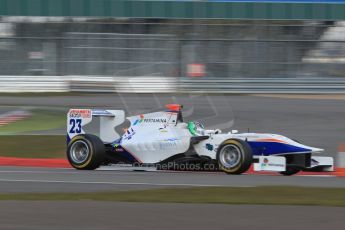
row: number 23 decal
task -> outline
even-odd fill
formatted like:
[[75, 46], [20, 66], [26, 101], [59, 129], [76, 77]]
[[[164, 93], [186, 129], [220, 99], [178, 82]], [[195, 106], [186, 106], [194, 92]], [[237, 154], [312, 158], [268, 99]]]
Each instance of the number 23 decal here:
[[70, 123], [71, 127], [69, 131], [69, 133], [81, 133], [82, 129], [81, 128], [82, 119], [71, 119], [69, 123]]

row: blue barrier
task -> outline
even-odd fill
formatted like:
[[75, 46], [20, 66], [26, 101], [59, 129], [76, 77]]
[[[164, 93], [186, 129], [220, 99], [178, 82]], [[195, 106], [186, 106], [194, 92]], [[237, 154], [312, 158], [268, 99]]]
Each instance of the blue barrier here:
[[240, 2], [247, 3], [245, 2], [260, 3], [314, 3], [331, 4], [335, 4], [333, 3], [341, 4], [345, 4], [345, 0], [328, 0], [330, 1], [324, 0], [207, 0], [210, 2]]

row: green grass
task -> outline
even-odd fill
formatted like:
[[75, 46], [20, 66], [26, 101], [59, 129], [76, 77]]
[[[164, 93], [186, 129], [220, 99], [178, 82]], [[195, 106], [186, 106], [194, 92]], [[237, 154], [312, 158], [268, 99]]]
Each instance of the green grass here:
[[11, 135], [9, 136], [0, 136], [0, 156], [12, 157], [29, 158], [65, 158], [66, 140], [66, 136], [55, 136], [33, 135]]
[[18, 133], [38, 131], [42, 131], [60, 128], [65, 126], [66, 122], [66, 115], [62, 112], [58, 111], [38, 110], [32, 110], [32, 114], [29, 118], [6, 125], [0, 127], [0, 135], [9, 134], [13, 134]]
[[331, 206], [345, 206], [345, 188], [317, 188], [295, 187], [252, 187], [246, 188], [220, 187], [199, 188], [185, 188], [163, 189], [158, 189], [135, 191], [101, 192], [93, 193], [39, 193], [17, 194], [0, 194], [0, 200], [84, 200], [107, 201], [138, 202], [156, 202], [179, 203], [203, 203], [226, 204], [249, 204], [272, 205], [308, 205]]

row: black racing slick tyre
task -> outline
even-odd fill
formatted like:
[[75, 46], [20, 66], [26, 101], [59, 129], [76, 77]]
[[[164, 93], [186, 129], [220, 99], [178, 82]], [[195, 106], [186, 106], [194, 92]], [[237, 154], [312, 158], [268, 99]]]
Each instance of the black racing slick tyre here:
[[247, 171], [250, 167], [252, 163], [253, 159], [252, 155], [252, 151], [248, 143], [242, 140], [236, 139], [230, 139], [225, 141], [218, 147], [217, 154], [217, 160], [220, 170], [228, 174], [241, 174]]
[[75, 168], [81, 170], [93, 170], [97, 168], [104, 162], [105, 154], [105, 150], [104, 143], [97, 136], [89, 134], [81, 134], [83, 135], [78, 135], [73, 138], [68, 145], [67, 150], [67, 157], [70, 164]]

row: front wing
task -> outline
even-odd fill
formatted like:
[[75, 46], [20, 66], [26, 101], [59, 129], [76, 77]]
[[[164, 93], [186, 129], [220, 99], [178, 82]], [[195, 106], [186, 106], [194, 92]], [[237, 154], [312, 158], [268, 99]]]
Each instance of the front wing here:
[[320, 171], [329, 172], [334, 171], [334, 159], [331, 157], [312, 156], [311, 159], [310, 166], [306, 167], [301, 165], [289, 164], [287, 164], [286, 159], [284, 156], [261, 156], [260, 155], [258, 163], [254, 163], [254, 171], [265, 171], [282, 172], [287, 170], [287, 167], [292, 167], [297, 168], [303, 171], [320, 172]]

